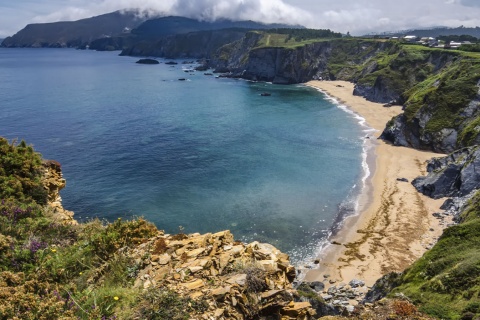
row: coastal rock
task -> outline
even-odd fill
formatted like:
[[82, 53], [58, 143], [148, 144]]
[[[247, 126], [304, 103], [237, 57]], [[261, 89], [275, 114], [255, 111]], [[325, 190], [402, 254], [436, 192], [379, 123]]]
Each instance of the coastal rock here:
[[354, 279], [350, 281], [349, 284], [352, 288], [363, 287], [365, 284], [365, 282], [361, 280]]
[[[471, 86], [468, 90], [464, 88], [464, 91], [472, 91], [468, 95], [463, 92], [457, 92], [457, 88], [466, 87], [466, 83], [456, 86], [452, 84], [452, 80], [448, 78], [436, 81], [430, 85], [430, 91], [415, 92], [417, 98], [407, 101], [404, 107], [405, 113], [393, 118], [386, 126], [380, 138], [390, 142], [397, 146], [402, 146], [444, 153], [450, 153], [462, 147], [480, 144], [480, 128], [477, 124], [480, 116], [480, 83], [477, 76], [472, 75], [469, 81]], [[438, 103], [427, 102], [435, 98], [445, 104], [451, 104], [447, 112], [442, 113], [438, 111]], [[422, 94], [429, 95], [422, 98], [425, 103], [419, 105], [417, 101]], [[452, 57], [447, 55], [443, 57], [444, 63], [450, 61]], [[448, 103], [447, 99], [454, 99]], [[453, 117], [458, 120], [452, 121]]]
[[153, 65], [161, 63], [157, 60], [153, 59], [141, 59], [135, 62], [138, 64], [142, 64]]
[[402, 274], [392, 272], [388, 274], [377, 280], [371, 289], [367, 293], [365, 297], [362, 302], [362, 304], [373, 303], [385, 297], [397, 286], [398, 286], [398, 282]]
[[480, 165], [480, 149], [477, 145], [476, 147], [464, 148], [454, 152], [447, 156], [442, 158], [435, 158], [429, 161], [427, 167], [428, 175], [424, 177], [418, 177], [412, 183], [418, 191], [426, 195], [435, 199], [446, 197], [461, 197], [469, 194], [480, 187], [480, 173], [477, 169]]
[[70, 211], [64, 209], [62, 203], [62, 199], [60, 195], [60, 190], [66, 186], [66, 181], [63, 177], [61, 166], [57, 161], [51, 160], [46, 160], [43, 164], [44, 168], [43, 179], [43, 183], [44, 187], [47, 191], [48, 196], [47, 201], [47, 206], [51, 209], [54, 216], [58, 219], [64, 223], [69, 224], [77, 224], [77, 221], [73, 217], [74, 213]]
[[157, 236], [133, 249], [129, 254], [132, 261], [139, 261], [138, 265], [143, 266], [138, 272], [134, 285], [139, 288], [161, 288], [171, 290], [200, 304], [210, 306], [206, 311], [190, 315], [192, 319], [256, 319], [265, 316], [275, 315], [284, 320], [303, 320], [314, 319], [315, 309], [310, 301], [295, 299], [298, 295], [292, 284], [291, 274], [295, 275], [295, 269], [290, 265], [288, 256], [271, 245], [257, 242], [246, 244], [235, 241], [230, 231], [224, 231], [213, 234], [167, 235], [161, 233]]
[[356, 84], [354, 90], [353, 95], [361, 96], [370, 101], [381, 103], [387, 103], [392, 105], [397, 104], [397, 102], [401, 97], [401, 92], [398, 91], [398, 88], [396, 88], [392, 85], [388, 83], [388, 79], [384, 77], [380, 76], [376, 78], [376, 79], [373, 85]]

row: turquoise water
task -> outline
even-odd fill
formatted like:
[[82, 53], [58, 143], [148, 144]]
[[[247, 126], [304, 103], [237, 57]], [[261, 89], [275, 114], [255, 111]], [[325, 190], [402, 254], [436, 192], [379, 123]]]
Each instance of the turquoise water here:
[[[269, 242], [299, 259], [309, 253], [327, 234], [341, 207], [348, 209], [354, 196], [352, 189], [362, 178], [362, 129], [355, 118], [326, 99], [321, 93], [303, 86], [281, 86], [205, 76], [202, 72], [186, 73], [181, 68], [190, 68], [190, 64], [166, 65], [137, 65], [136, 58], [116, 56], [119, 53], [82, 51], [63, 49], [0, 49], [0, 136], [25, 139], [47, 158], [59, 160], [68, 184], [62, 192], [64, 207], [74, 211], [78, 219], [103, 218], [110, 220], [120, 217], [143, 216], [168, 232], [175, 233], [182, 228], [186, 232], [211, 232], [230, 229], [238, 239], [246, 241], [256, 240]], [[270, 97], [259, 96], [264, 91], [272, 93]]]

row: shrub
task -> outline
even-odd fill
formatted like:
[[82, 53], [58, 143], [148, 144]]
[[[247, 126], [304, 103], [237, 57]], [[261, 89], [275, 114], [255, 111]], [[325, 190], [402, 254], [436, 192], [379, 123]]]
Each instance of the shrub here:
[[32, 146], [27, 146], [23, 139], [17, 146], [14, 140], [11, 144], [4, 138], [0, 137], [0, 199], [6, 199], [11, 198], [24, 201], [27, 200], [32, 200], [40, 204], [45, 204], [47, 200], [47, 192], [42, 183], [42, 177], [43, 167], [41, 155], [35, 152]]

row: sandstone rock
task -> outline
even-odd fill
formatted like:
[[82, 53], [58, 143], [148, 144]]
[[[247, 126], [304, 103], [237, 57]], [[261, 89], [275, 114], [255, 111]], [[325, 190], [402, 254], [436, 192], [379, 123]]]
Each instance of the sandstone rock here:
[[[252, 318], [258, 313], [266, 312], [280, 314], [282, 309], [290, 302], [289, 315], [283, 315], [284, 319], [311, 319], [315, 311], [306, 304], [296, 304], [293, 300], [295, 291], [292, 287], [292, 281], [296, 271], [289, 263], [289, 257], [274, 247], [256, 242], [247, 245], [233, 241], [233, 237], [228, 230], [214, 234], [200, 235], [183, 235], [184, 239], [178, 241], [179, 236], [175, 236], [162, 234], [152, 239], [150, 243], [142, 244], [132, 251], [132, 260], [143, 262], [145, 267], [138, 272], [138, 277], [134, 284], [138, 287], [163, 287], [195, 300], [201, 301], [209, 306], [207, 311], [202, 311], [202, 314], [192, 315], [192, 319], [241, 319]], [[152, 253], [153, 244], [160, 239], [166, 244], [165, 254], [157, 255]], [[152, 254], [150, 260], [141, 259], [148, 253]], [[258, 260], [258, 256], [269, 259]]]
[[60, 195], [60, 190], [66, 186], [66, 181], [63, 177], [60, 164], [57, 161], [48, 160], [44, 162], [44, 172], [42, 181], [45, 189], [47, 190], [47, 204], [52, 210], [54, 217], [64, 223], [69, 224], [78, 224], [78, 222], [73, 218], [74, 214], [72, 211], [65, 210], [62, 205], [62, 199]]

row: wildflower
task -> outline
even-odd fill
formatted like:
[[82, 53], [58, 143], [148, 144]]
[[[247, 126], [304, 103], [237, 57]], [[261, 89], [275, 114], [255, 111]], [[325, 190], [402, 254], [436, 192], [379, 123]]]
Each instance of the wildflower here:
[[82, 275], [83, 273], [84, 272], [80, 272], [79, 275]]
[[113, 299], [117, 301], [118, 299], [119, 301], [119, 297], [117, 296], [116, 295]]
[[51, 249], [51, 252], [55, 253], [56, 251], [56, 249]]

